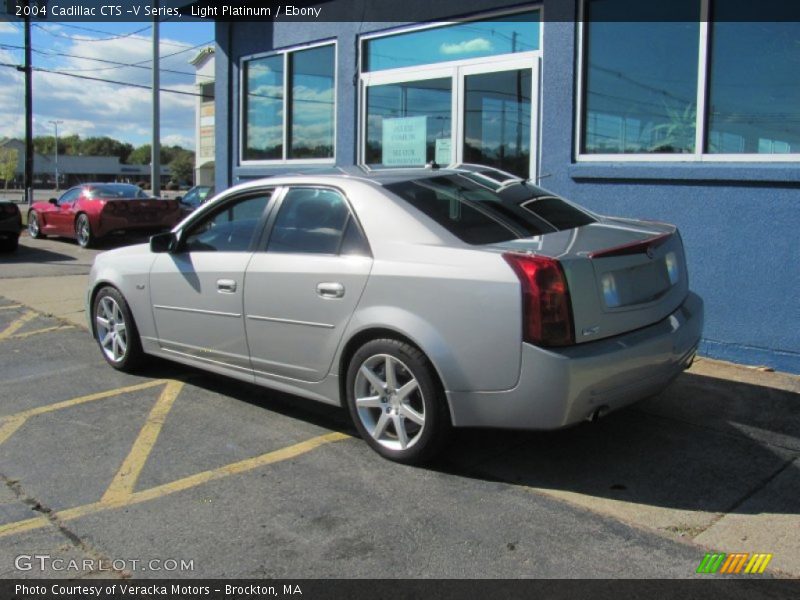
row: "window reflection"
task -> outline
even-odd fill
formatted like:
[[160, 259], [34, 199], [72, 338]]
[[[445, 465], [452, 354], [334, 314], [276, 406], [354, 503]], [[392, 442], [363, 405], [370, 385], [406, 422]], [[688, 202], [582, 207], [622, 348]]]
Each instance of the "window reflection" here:
[[797, 77], [800, 72], [800, 29], [797, 22], [736, 22], [736, 6], [720, 1], [715, 7], [715, 21], [712, 26], [710, 71], [709, 76], [709, 129], [706, 151], [710, 153], [750, 153], [767, 154], [800, 153], [800, 84]]
[[289, 144], [289, 158], [324, 158], [333, 157], [334, 133], [334, 46], [324, 46], [290, 54], [291, 92], [291, 134]]
[[477, 163], [495, 167], [522, 177], [528, 177], [530, 166], [531, 99], [532, 74], [530, 68], [510, 71], [467, 76], [465, 80], [465, 117], [464, 162]]
[[244, 131], [245, 137], [244, 160], [282, 159], [283, 149], [283, 55], [268, 57], [245, 62], [245, 102], [246, 102]]
[[[445, 164], [449, 163], [452, 120], [452, 79], [442, 78], [395, 84], [370, 86], [367, 91], [367, 144], [365, 152], [365, 162], [370, 165], [395, 166], [421, 166], [433, 160]], [[446, 163], [442, 160], [443, 152], [449, 157]]]
[[[590, 153], [692, 153], [695, 145], [697, 82], [699, 34], [699, 0], [676, 0], [653, 7], [655, 3], [643, 3], [638, 0], [589, 0], [586, 4], [587, 16], [584, 66], [585, 72], [582, 152]], [[666, 10], [669, 14], [655, 14]], [[661, 15], [662, 21], [654, 21]]]
[[481, 21], [474, 21], [441, 27], [421, 30], [368, 40], [365, 44], [365, 58], [363, 71], [375, 71], [472, 58], [537, 50], [539, 46], [539, 11], [530, 11]]

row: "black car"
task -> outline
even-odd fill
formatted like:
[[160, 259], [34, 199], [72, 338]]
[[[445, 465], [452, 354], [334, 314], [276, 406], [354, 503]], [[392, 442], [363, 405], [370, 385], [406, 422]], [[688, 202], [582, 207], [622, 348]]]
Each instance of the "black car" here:
[[0, 250], [10, 252], [17, 250], [19, 237], [22, 229], [21, 215], [18, 207], [16, 203], [5, 200], [0, 200]]

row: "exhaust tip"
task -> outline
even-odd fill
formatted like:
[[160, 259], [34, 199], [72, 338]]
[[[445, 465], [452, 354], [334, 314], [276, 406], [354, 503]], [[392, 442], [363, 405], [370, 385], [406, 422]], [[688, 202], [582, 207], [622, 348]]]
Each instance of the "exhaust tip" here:
[[610, 411], [610, 407], [607, 405], [602, 405], [595, 410], [587, 416], [587, 421], [593, 423], [597, 422], [600, 418], [605, 416]]

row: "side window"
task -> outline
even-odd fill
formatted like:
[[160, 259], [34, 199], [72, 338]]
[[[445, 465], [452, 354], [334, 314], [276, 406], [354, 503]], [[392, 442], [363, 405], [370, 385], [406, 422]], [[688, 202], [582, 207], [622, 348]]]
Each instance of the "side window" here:
[[59, 198], [58, 203], [59, 206], [70, 204], [76, 201], [80, 195], [81, 191], [79, 187], [78, 189], [73, 189], [66, 192]]
[[211, 251], [226, 252], [245, 251], [249, 248], [261, 218], [272, 194], [270, 191], [230, 202], [206, 216], [196, 224], [192, 225], [185, 238], [183, 250], [190, 252]]
[[339, 254], [343, 233], [350, 219], [350, 213], [344, 197], [338, 192], [326, 189], [308, 188], [292, 188], [287, 193], [282, 203], [272, 230], [267, 248], [269, 252], [327, 254]]

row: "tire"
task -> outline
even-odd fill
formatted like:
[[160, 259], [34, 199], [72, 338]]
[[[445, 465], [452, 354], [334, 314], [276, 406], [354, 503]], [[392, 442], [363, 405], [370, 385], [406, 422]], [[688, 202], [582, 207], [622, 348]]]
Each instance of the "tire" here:
[[94, 336], [106, 361], [117, 370], [128, 372], [133, 372], [143, 364], [145, 356], [142, 350], [140, 338], [130, 308], [121, 293], [115, 288], [108, 286], [103, 288], [96, 294], [92, 308], [92, 320]]
[[[377, 339], [366, 343], [357, 350], [349, 362], [346, 378], [346, 401], [353, 423], [363, 439], [380, 455], [395, 462], [418, 465], [432, 460], [443, 447], [451, 432], [451, 423], [442, 387], [430, 362], [420, 350], [410, 344], [393, 339]], [[391, 376], [394, 372], [394, 383]]]
[[76, 219], [75, 224], [75, 229], [76, 239], [79, 245], [83, 248], [89, 248], [94, 244], [95, 238], [87, 215], [81, 212]]
[[40, 239], [46, 237], [42, 234], [39, 221], [38, 214], [34, 211], [30, 211], [28, 215], [28, 233], [31, 238], [36, 239]]
[[12, 236], [12, 237], [4, 239], [0, 241], [0, 250], [7, 252], [13, 252], [17, 250], [19, 240], [18, 236]]

